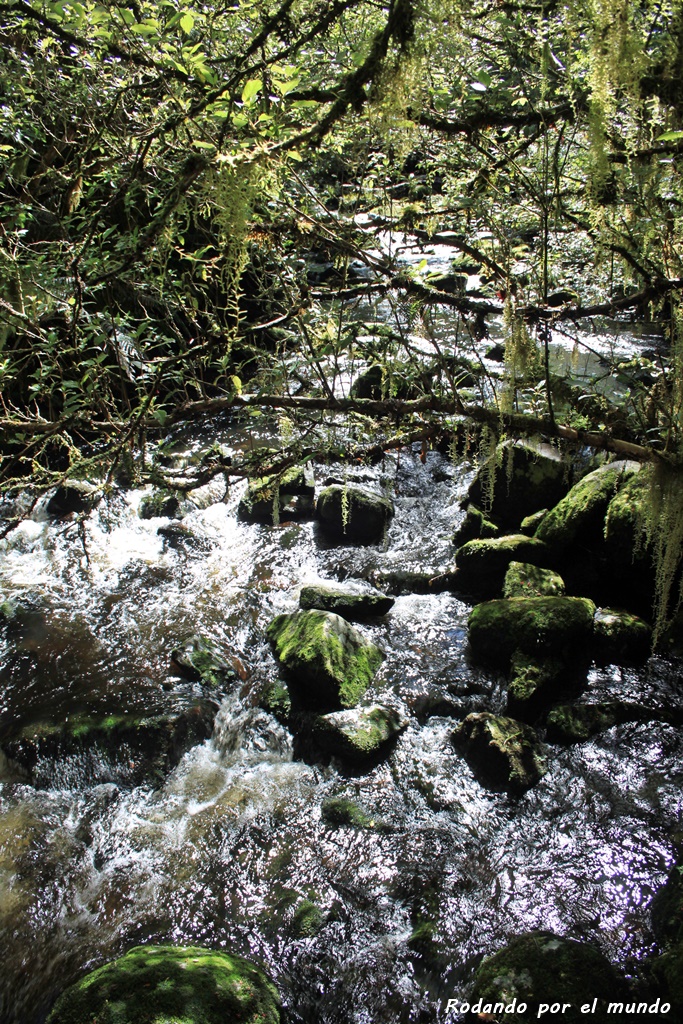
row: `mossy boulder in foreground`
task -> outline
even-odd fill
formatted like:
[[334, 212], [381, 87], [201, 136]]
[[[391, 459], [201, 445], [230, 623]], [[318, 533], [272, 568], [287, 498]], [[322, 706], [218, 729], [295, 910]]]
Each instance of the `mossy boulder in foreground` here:
[[553, 658], [537, 659], [518, 651], [511, 658], [511, 678], [508, 686], [507, 709], [510, 714], [522, 720], [532, 720], [541, 708], [556, 700], [565, 676], [563, 661]]
[[242, 958], [225, 953], [197, 947], [141, 946], [132, 949], [122, 957], [88, 974], [62, 994], [48, 1018], [48, 1024], [280, 1024], [280, 1001], [276, 988], [256, 965]]
[[276, 617], [268, 626], [267, 635], [273, 645], [276, 658], [288, 672], [291, 680], [290, 691], [303, 705], [321, 709], [353, 708], [369, 685], [383, 659], [382, 652], [362, 636], [357, 629], [340, 616], [330, 612], [315, 610], [305, 610]]
[[[512, 1011], [492, 1012], [490, 1018], [502, 1023], [539, 1020], [539, 1009], [544, 1003], [548, 1008], [540, 1019], [554, 1019], [548, 1011], [553, 1004], [566, 1005], [565, 1011], [554, 1016], [567, 1024], [577, 1024], [581, 1021], [601, 1022], [623, 1018], [607, 1013], [608, 1002], [624, 998], [624, 984], [602, 953], [590, 944], [561, 937], [546, 931], [534, 931], [514, 937], [508, 945], [483, 961], [477, 970], [469, 1005], [482, 1001], [482, 1014], [488, 1003], [513, 1007]], [[592, 1008], [594, 999], [598, 1000], [594, 1011], [587, 1016], [581, 1013], [581, 1006]], [[526, 1004], [526, 1012], [520, 1013], [516, 1006]]]
[[475, 606], [469, 618], [468, 625], [470, 646], [475, 656], [492, 663], [507, 665], [512, 654], [517, 650], [541, 658], [554, 657], [571, 659], [581, 652], [585, 652], [592, 637], [595, 606], [589, 599], [574, 597], [532, 597], [488, 601]]
[[546, 772], [546, 765], [542, 747], [533, 729], [528, 725], [507, 717], [483, 712], [469, 714], [455, 730], [452, 737], [454, 744], [461, 752], [483, 784], [494, 789], [506, 789], [513, 793], [520, 793], [536, 784]]
[[355, 762], [361, 762], [375, 758], [407, 726], [407, 720], [393, 709], [380, 705], [373, 705], [333, 713], [316, 718], [312, 731], [312, 737], [317, 746], [329, 753], [337, 754], [343, 758]]
[[250, 482], [246, 493], [241, 500], [238, 507], [238, 516], [242, 521], [262, 523], [272, 525], [277, 519], [298, 520], [312, 518], [314, 509], [315, 478], [311, 467], [293, 467], [279, 477], [264, 477]]
[[333, 539], [342, 542], [375, 543], [382, 539], [386, 527], [394, 514], [394, 507], [391, 501], [373, 492], [360, 487], [338, 485], [334, 484], [320, 491], [317, 503], [317, 514], [323, 531]]

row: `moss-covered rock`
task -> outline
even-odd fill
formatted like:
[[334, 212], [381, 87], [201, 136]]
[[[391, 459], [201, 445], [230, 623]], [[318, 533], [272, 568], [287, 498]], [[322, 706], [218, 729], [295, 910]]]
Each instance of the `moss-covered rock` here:
[[592, 704], [561, 704], [551, 710], [547, 718], [547, 738], [552, 742], [567, 743], [583, 741], [618, 724], [629, 722], [638, 722], [661, 721], [679, 728], [683, 723], [683, 708], [649, 707], [632, 701], [610, 700]]
[[189, 501], [182, 499], [175, 491], [161, 488], [154, 490], [151, 494], [144, 497], [140, 503], [139, 510], [139, 516], [143, 519], [162, 518], [181, 519], [193, 508]]
[[103, 494], [102, 489], [86, 481], [73, 480], [56, 488], [47, 503], [46, 510], [49, 515], [62, 516], [71, 513], [89, 512], [97, 505], [102, 498]]
[[494, 789], [506, 789], [513, 793], [520, 793], [536, 784], [546, 771], [546, 764], [542, 746], [535, 732], [529, 725], [505, 716], [483, 712], [469, 714], [453, 732], [453, 741], [484, 785]]
[[569, 486], [565, 464], [557, 450], [546, 444], [536, 444], [518, 441], [504, 443], [497, 449], [492, 502], [489, 509], [489, 478], [487, 469], [480, 470], [468, 491], [468, 500], [476, 506], [487, 508], [493, 517], [508, 526], [517, 526], [525, 518], [541, 508], [554, 505], [566, 494]]
[[585, 653], [591, 641], [595, 608], [593, 602], [585, 598], [569, 597], [535, 597], [488, 601], [475, 606], [468, 620], [469, 641], [473, 654], [481, 660], [506, 666], [515, 650], [540, 659], [555, 658], [571, 660]]
[[633, 664], [646, 659], [650, 651], [651, 635], [650, 626], [640, 618], [626, 611], [606, 608], [598, 608], [594, 617], [594, 650], [596, 660], [604, 664]]
[[324, 799], [321, 810], [321, 816], [324, 821], [333, 826], [346, 826], [361, 829], [367, 829], [381, 831], [387, 830], [387, 825], [383, 820], [370, 814], [358, 803], [348, 798], [340, 797], [333, 797]]
[[302, 899], [295, 907], [291, 924], [293, 935], [298, 938], [311, 938], [319, 932], [325, 923], [325, 916], [322, 910], [316, 903], [309, 899]]
[[524, 518], [520, 524], [520, 533], [524, 534], [528, 536], [533, 536], [543, 520], [549, 512], [549, 508], [544, 508]]
[[264, 710], [273, 715], [282, 725], [288, 725], [292, 711], [292, 703], [288, 688], [277, 679], [267, 684], [263, 691], [258, 705]]
[[568, 494], [546, 515], [534, 535], [557, 551], [563, 551], [578, 542], [582, 544], [603, 544], [604, 522], [608, 507], [617, 492], [640, 467], [637, 463], [626, 461], [617, 461], [601, 467], [590, 473], [572, 487]]
[[394, 514], [394, 506], [390, 500], [364, 488], [334, 484], [320, 491], [317, 503], [317, 514], [323, 531], [332, 538], [341, 542], [375, 543], [381, 540], [388, 524]]
[[563, 596], [565, 592], [565, 586], [561, 576], [551, 570], [542, 568], [530, 563], [511, 561], [505, 575], [503, 587], [503, 598], [518, 598], [540, 596]]
[[353, 708], [369, 685], [383, 659], [382, 651], [367, 641], [353, 626], [340, 616], [333, 613], [315, 610], [307, 610], [278, 616], [270, 623], [267, 632], [277, 659], [290, 675], [290, 694], [294, 691], [300, 702], [307, 706], [318, 708]]
[[645, 547], [642, 527], [647, 518], [646, 511], [652, 501], [653, 481], [653, 470], [645, 466], [640, 472], [632, 474], [611, 500], [606, 513], [604, 531], [606, 551], [611, 568], [621, 578], [635, 580], [642, 584], [647, 579], [651, 591], [653, 582], [652, 555]]
[[507, 703], [507, 711], [512, 715], [526, 721], [533, 720], [541, 709], [557, 699], [559, 685], [565, 674], [563, 662], [557, 659], [537, 659], [518, 651], [513, 654], [511, 661], [511, 678], [508, 686]]
[[[591, 945], [558, 936], [546, 931], [534, 931], [516, 937], [505, 947], [483, 961], [476, 972], [470, 1005], [482, 1000], [481, 1014], [487, 1013], [502, 1024], [539, 1019], [539, 1009], [542, 1003], [549, 1008], [554, 1003], [567, 1004], [560, 1019], [567, 1024], [576, 1024], [587, 1019], [603, 1022], [622, 1018], [607, 1013], [609, 1003], [623, 997], [625, 985], [601, 952]], [[598, 1000], [595, 1012], [586, 1017], [581, 1011], [582, 1006], [592, 1008], [594, 999]], [[510, 1010], [514, 1000], [527, 1005], [527, 1012], [521, 1013], [514, 1007]], [[504, 1005], [499, 1010], [486, 1010], [487, 1003]]]
[[314, 510], [315, 478], [311, 467], [292, 467], [279, 477], [266, 477], [250, 482], [246, 492], [238, 506], [238, 517], [243, 521], [271, 524], [284, 520], [300, 520], [312, 518]]
[[465, 516], [453, 537], [453, 542], [458, 548], [473, 539], [486, 539], [498, 536], [500, 532], [499, 527], [494, 523], [479, 509], [473, 506], [468, 506]]
[[224, 655], [214, 640], [194, 634], [171, 651], [171, 662], [190, 680], [202, 682], [211, 688], [223, 690], [238, 679], [234, 666]]
[[533, 538], [518, 534], [513, 534], [489, 539], [476, 539], [468, 542], [458, 549], [455, 556], [458, 586], [462, 589], [481, 596], [491, 596], [500, 593], [507, 570], [512, 561], [522, 562], [540, 566], [549, 565], [550, 554], [545, 544]]
[[332, 713], [317, 717], [313, 723], [311, 736], [314, 743], [323, 751], [334, 754], [352, 762], [361, 762], [377, 758], [407, 725], [407, 720], [393, 709], [380, 705], [373, 705]]
[[382, 616], [389, 612], [395, 603], [395, 599], [373, 588], [358, 589], [357, 588], [317, 584], [302, 587], [299, 602], [301, 609], [317, 609], [336, 613], [348, 619], [363, 619], [375, 616]]
[[137, 946], [122, 957], [91, 972], [64, 992], [48, 1017], [49, 1024], [280, 1024], [280, 1002], [277, 990], [262, 970], [248, 960], [227, 953], [197, 947]]

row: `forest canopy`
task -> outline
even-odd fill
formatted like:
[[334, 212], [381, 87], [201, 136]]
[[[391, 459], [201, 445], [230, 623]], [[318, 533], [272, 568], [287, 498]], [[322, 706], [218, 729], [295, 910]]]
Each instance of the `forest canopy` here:
[[[468, 422], [486, 424], [494, 433], [559, 435], [663, 465], [677, 480], [681, 449], [681, 285], [681, 181], [677, 161], [683, 149], [683, 6], [674, 0], [523, 3], [416, 0], [244, 1], [225, 4], [11, 0], [1, 4], [0, 209], [0, 374], [2, 381], [2, 490], [10, 493], [88, 474], [110, 482], [119, 471], [145, 475], [145, 445], [187, 418], [246, 406], [252, 415], [285, 408], [288, 434], [269, 468], [277, 469], [331, 449], [324, 418], [345, 410], [358, 416], [353, 440], [365, 454], [415, 438], [431, 440]], [[628, 386], [618, 404], [553, 375], [549, 354], [553, 331], [574, 339], [578, 353], [595, 317], [619, 324], [648, 321], [665, 345], [650, 361], [606, 367]], [[401, 242], [448, 245], [454, 273], [439, 276], [400, 259]], [[505, 343], [504, 375], [492, 378], [475, 348], [497, 322]], [[392, 305], [392, 330], [361, 326], [353, 304], [381, 296]], [[347, 384], [371, 363], [383, 367], [380, 388], [363, 398]], [[412, 341], [417, 333], [432, 352], [428, 372]], [[448, 351], [434, 326], [447, 324]], [[249, 475], [254, 467], [234, 465], [231, 473]], [[478, 273], [480, 288], [465, 286]]]

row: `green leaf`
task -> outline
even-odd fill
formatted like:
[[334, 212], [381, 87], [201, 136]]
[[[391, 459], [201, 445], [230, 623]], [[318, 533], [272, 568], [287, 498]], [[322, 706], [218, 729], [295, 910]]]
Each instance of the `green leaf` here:
[[662, 134], [657, 137], [656, 141], [678, 141], [683, 140], [683, 131], [669, 131]]
[[189, 35], [193, 28], [195, 23], [194, 17], [189, 13], [185, 13], [180, 19], [180, 24], [181, 28], [185, 34]]
[[242, 92], [241, 98], [244, 103], [248, 103], [253, 100], [256, 95], [261, 91], [263, 84], [261, 79], [251, 79], [246, 82]]

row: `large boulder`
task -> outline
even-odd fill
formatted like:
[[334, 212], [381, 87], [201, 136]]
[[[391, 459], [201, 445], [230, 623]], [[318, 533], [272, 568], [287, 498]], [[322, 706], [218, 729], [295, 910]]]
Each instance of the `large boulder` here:
[[[484, 1018], [504, 1022], [552, 1019], [549, 1012], [553, 1004], [564, 1006], [560, 1019], [567, 1024], [577, 1024], [588, 1019], [593, 1022], [606, 1022], [623, 1018], [608, 1012], [609, 1003], [624, 996], [625, 984], [601, 952], [590, 944], [561, 937], [546, 931], [534, 931], [514, 937], [505, 947], [483, 961], [476, 972], [469, 1004]], [[494, 1013], [487, 1005], [503, 1004], [502, 1012]], [[520, 1012], [516, 1007], [526, 1003], [526, 1012]], [[482, 1005], [476, 1009], [479, 1000]]]
[[561, 501], [552, 508], [539, 525], [535, 536], [557, 551], [563, 551], [579, 543], [584, 546], [602, 545], [604, 538], [604, 522], [608, 507], [617, 492], [640, 468], [639, 464], [631, 461], [617, 461], [608, 464], [590, 473], [577, 483]]
[[263, 523], [271, 525], [284, 519], [291, 520], [301, 520], [313, 517], [314, 507], [315, 481], [313, 470], [309, 467], [293, 467], [278, 477], [266, 477], [250, 482], [247, 489], [238, 506], [238, 516], [242, 521]]
[[314, 743], [323, 751], [338, 755], [344, 759], [354, 762], [362, 762], [374, 759], [383, 752], [407, 725], [407, 719], [395, 710], [381, 705], [376, 704], [319, 716], [314, 720], [311, 736]]
[[364, 587], [315, 584], [302, 587], [299, 602], [301, 609], [316, 609], [334, 612], [348, 619], [363, 619], [387, 614], [395, 603], [395, 599], [371, 587]]
[[86, 481], [72, 480], [56, 488], [47, 503], [46, 510], [50, 515], [61, 516], [73, 513], [89, 512], [99, 503], [103, 495], [102, 489]]
[[505, 574], [503, 589], [503, 597], [508, 598], [540, 597], [545, 596], [563, 596], [565, 592], [565, 586], [561, 576], [551, 570], [542, 568], [534, 564], [516, 561], [511, 561]]
[[512, 655], [517, 650], [541, 659], [552, 657], [573, 660], [578, 653], [585, 653], [592, 639], [595, 605], [589, 599], [574, 597], [533, 597], [487, 601], [475, 606], [468, 620], [469, 640], [471, 648], [476, 657], [492, 663], [507, 666]]
[[524, 721], [532, 721], [541, 709], [557, 700], [566, 676], [564, 661], [554, 658], [537, 659], [517, 650], [513, 655], [511, 662], [511, 674], [507, 695], [507, 711], [512, 715]]
[[500, 532], [499, 527], [494, 523], [479, 509], [474, 506], [468, 506], [464, 517], [453, 536], [453, 542], [456, 547], [460, 547], [471, 540], [492, 538], [498, 536]]
[[368, 687], [383, 659], [382, 652], [362, 636], [355, 627], [337, 614], [316, 610], [304, 610], [289, 614], [279, 615], [268, 626], [267, 633], [278, 661], [288, 671], [290, 692], [302, 704], [309, 707], [330, 710], [354, 707]]
[[543, 566], [549, 564], [549, 552], [545, 544], [535, 538], [519, 534], [513, 534], [500, 537], [471, 540], [458, 549], [455, 556], [457, 585], [460, 589], [482, 596], [493, 596], [500, 593], [510, 563], [514, 561]]
[[453, 741], [484, 785], [494, 789], [506, 789], [513, 793], [521, 793], [537, 783], [547, 770], [542, 746], [534, 730], [529, 725], [508, 717], [483, 712], [469, 714], [458, 726], [452, 736]]
[[250, 961], [225, 952], [197, 947], [148, 946], [136, 946], [118, 959], [87, 974], [61, 995], [48, 1018], [49, 1024], [182, 1024], [280, 1024], [280, 999], [276, 988], [263, 971]]
[[646, 466], [638, 473], [631, 476], [611, 500], [606, 514], [604, 529], [606, 559], [610, 577], [613, 581], [615, 593], [628, 593], [630, 604], [642, 614], [647, 614], [652, 607], [655, 591], [655, 572], [652, 548], [647, 545], [644, 530], [648, 509], [656, 499], [656, 491], [653, 484], [653, 470]]
[[374, 543], [381, 540], [388, 524], [394, 514], [394, 507], [392, 501], [364, 488], [332, 484], [319, 493], [317, 504], [317, 514], [323, 531], [333, 539], [343, 542]]
[[474, 505], [487, 508], [492, 516], [508, 526], [518, 526], [523, 519], [538, 510], [555, 504], [566, 494], [568, 486], [566, 466], [558, 451], [549, 445], [518, 441], [504, 443], [497, 448], [492, 493], [489, 485], [490, 469], [484, 468], [479, 471], [468, 491], [468, 499]]

